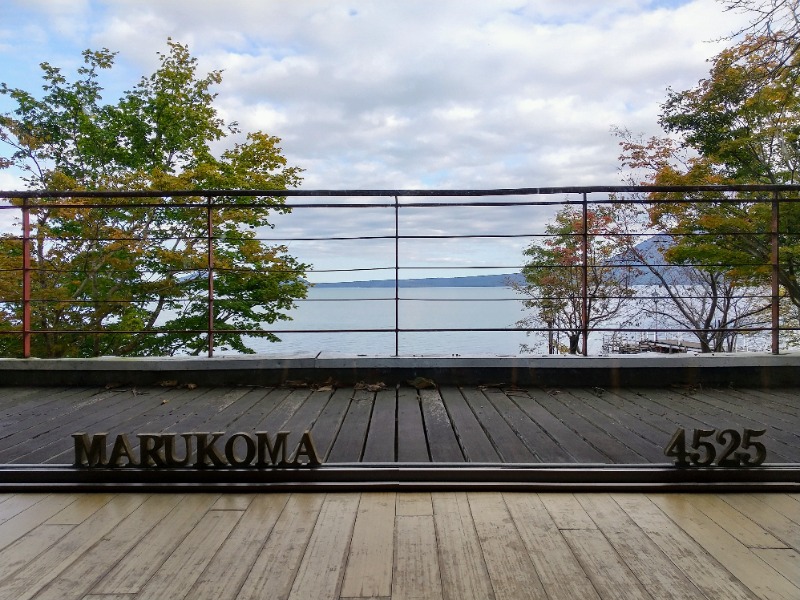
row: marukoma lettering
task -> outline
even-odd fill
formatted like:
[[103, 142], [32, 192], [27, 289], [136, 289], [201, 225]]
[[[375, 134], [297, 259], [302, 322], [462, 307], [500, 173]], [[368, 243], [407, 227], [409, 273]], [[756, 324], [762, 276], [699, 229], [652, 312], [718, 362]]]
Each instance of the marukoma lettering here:
[[90, 434], [86, 433], [73, 433], [75, 452], [74, 465], [80, 467], [110, 468], [125, 467], [150, 468], [253, 468], [318, 466], [321, 462], [309, 431], [305, 431], [293, 448], [289, 447], [290, 432], [282, 431], [273, 436], [267, 432], [244, 433], [238, 432], [226, 437], [225, 432], [195, 432], [176, 434], [137, 434], [138, 447], [134, 447], [126, 434], [115, 435], [109, 452], [109, 433]]

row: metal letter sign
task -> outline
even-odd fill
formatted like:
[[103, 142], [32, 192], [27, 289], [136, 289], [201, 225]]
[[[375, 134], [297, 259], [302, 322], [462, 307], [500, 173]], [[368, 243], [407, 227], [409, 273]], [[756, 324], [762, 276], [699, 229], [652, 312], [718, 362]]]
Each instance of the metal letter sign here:
[[[73, 434], [75, 457], [74, 466], [96, 468], [136, 467], [143, 468], [250, 468], [318, 466], [321, 462], [310, 432], [305, 431], [293, 448], [289, 447], [290, 432], [282, 431], [274, 435], [264, 432], [249, 433], [237, 432], [226, 438], [225, 432], [194, 432], [179, 434], [137, 434], [138, 446], [132, 445], [127, 435], [121, 434], [114, 437], [110, 455], [108, 451], [109, 433], [99, 433], [92, 435], [85, 433]], [[175, 442], [178, 435], [184, 442]]]
[[692, 431], [691, 440], [687, 447], [687, 431], [681, 427], [673, 435], [664, 450], [666, 456], [675, 458], [675, 465], [679, 467], [699, 466], [703, 467], [715, 465], [721, 467], [753, 467], [761, 465], [766, 459], [767, 451], [763, 443], [754, 439], [764, 435], [766, 430], [743, 429], [741, 433], [734, 429], [725, 429], [718, 432], [714, 429], [696, 429]]

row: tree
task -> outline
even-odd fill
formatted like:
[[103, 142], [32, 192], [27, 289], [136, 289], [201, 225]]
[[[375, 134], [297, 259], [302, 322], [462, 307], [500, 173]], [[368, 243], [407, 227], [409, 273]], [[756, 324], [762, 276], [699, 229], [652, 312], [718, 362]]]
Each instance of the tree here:
[[[587, 232], [588, 244], [586, 250], [587, 285], [586, 294], [587, 301], [585, 319], [583, 308], [583, 211], [566, 205], [547, 226], [545, 231], [548, 236], [544, 241], [531, 244], [524, 252], [528, 259], [522, 270], [526, 283], [513, 285], [517, 292], [525, 296], [524, 306], [534, 312], [517, 323], [518, 327], [535, 328], [545, 327], [548, 332], [548, 350], [553, 353], [552, 332], [562, 332], [567, 336], [569, 354], [579, 353], [583, 331], [592, 331], [600, 325], [620, 316], [627, 300], [634, 295], [630, 284], [632, 273], [630, 269], [614, 264], [613, 259], [618, 250], [617, 242], [608, 235], [608, 228], [614, 222], [613, 211], [609, 206], [587, 210]], [[526, 345], [522, 350], [531, 350]]]
[[[237, 123], [225, 123], [216, 113], [212, 88], [223, 80], [219, 70], [199, 77], [196, 62], [186, 46], [168, 39], [168, 52], [159, 54], [160, 67], [150, 76], [144, 77], [115, 104], [102, 104], [100, 72], [112, 68], [115, 54], [106, 49], [86, 52], [76, 80], [71, 81], [57, 68], [43, 62], [43, 97], [0, 83], [0, 93], [17, 103], [13, 113], [0, 115], [0, 141], [9, 152], [3, 155], [0, 166], [18, 168], [30, 189], [75, 192], [69, 199], [46, 199], [52, 208], [31, 208], [33, 232], [32, 248], [33, 328], [40, 331], [82, 330], [77, 334], [45, 333], [34, 337], [33, 354], [45, 357], [198, 353], [207, 346], [203, 336], [175, 332], [205, 329], [208, 319], [205, 294], [208, 270], [208, 243], [203, 237], [209, 200], [197, 196], [181, 197], [181, 207], [143, 199], [106, 201], [100, 208], [96, 200], [81, 198], [81, 191], [150, 190], [162, 191], [220, 189], [284, 190], [299, 183], [301, 169], [287, 165], [277, 138], [261, 132], [249, 133], [245, 139], [215, 157], [210, 146], [238, 132]], [[264, 325], [289, 318], [285, 311], [306, 294], [305, 266], [287, 253], [286, 246], [270, 246], [257, 239], [258, 228], [270, 227], [269, 212], [288, 212], [283, 198], [223, 196], [212, 198], [214, 276], [217, 342], [241, 352], [252, 352], [237, 329], [259, 330], [258, 335], [277, 341]], [[20, 329], [20, 239], [6, 236], [0, 240], [4, 266], [15, 256], [16, 271], [0, 270], [1, 309], [6, 327]], [[20, 353], [17, 336], [0, 336], [0, 352], [6, 356]], [[155, 334], [126, 332], [155, 329]], [[223, 203], [230, 207], [214, 209], [213, 205]]]
[[[621, 203], [616, 206], [613, 230], [621, 248], [621, 258], [656, 283], [640, 290], [645, 295], [638, 298], [641, 310], [663, 326], [686, 331], [698, 340], [702, 352], [732, 351], [743, 330], [755, 329], [769, 324], [768, 314], [769, 304], [762, 287], [733, 276], [729, 265], [716, 262], [722, 249], [707, 245], [701, 249], [697, 239], [690, 236], [681, 244], [682, 236], [673, 228], [674, 224], [659, 219], [663, 205], [648, 205], [646, 195], [638, 193], [612, 199]], [[653, 169], [653, 161], [669, 159], [673, 145], [666, 143], [637, 144], [635, 154], [644, 161], [643, 165]], [[634, 143], [628, 131], [617, 131], [629, 149]]]
[[[662, 109], [660, 123], [666, 135], [643, 141], [623, 136], [621, 160], [637, 174], [639, 184], [671, 185], [796, 184], [800, 162], [800, 92], [795, 68], [800, 57], [792, 57], [788, 68], [779, 71], [763, 40], [751, 37], [720, 53], [713, 61], [709, 77], [700, 81], [696, 87], [682, 92], [670, 91]], [[761, 285], [769, 281], [771, 253], [771, 192], [698, 192], [689, 194], [653, 193], [649, 199], [658, 201], [649, 214], [655, 228], [674, 237], [675, 245], [667, 254], [669, 260], [703, 266], [709, 274], [716, 270], [741, 288]], [[779, 227], [780, 260], [779, 281], [789, 301], [800, 310], [800, 239], [800, 207], [795, 203], [784, 203], [781, 208]], [[686, 198], [700, 200], [696, 203], [669, 202]]]
[[717, 0], [724, 6], [726, 11], [730, 11], [747, 14], [750, 18], [748, 24], [732, 34], [729, 39], [733, 39], [744, 34], [748, 34], [759, 40], [758, 53], [767, 56], [774, 67], [770, 74], [774, 75], [784, 69], [800, 49], [800, 3], [796, 0]]

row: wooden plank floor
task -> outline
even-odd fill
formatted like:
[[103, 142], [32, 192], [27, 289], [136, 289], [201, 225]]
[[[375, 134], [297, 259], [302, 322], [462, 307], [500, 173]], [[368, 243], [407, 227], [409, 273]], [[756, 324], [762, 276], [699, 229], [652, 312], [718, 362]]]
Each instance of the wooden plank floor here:
[[800, 394], [797, 389], [635, 389], [603, 390], [596, 388], [529, 389], [444, 387], [436, 390], [396, 389], [300, 389], [252, 387], [150, 388], [72, 388], [0, 387], [0, 464], [70, 464], [73, 459], [73, 432], [122, 434], [205, 431], [292, 431], [296, 437], [310, 428], [318, 450], [328, 463], [355, 462], [593, 463], [610, 464], [666, 463], [663, 449], [676, 428], [740, 428], [767, 429], [763, 439], [768, 451], [767, 463], [800, 463]]
[[298, 600], [351, 598], [416, 599], [652, 599], [797, 600], [800, 596], [800, 494], [541, 494], [486, 492], [379, 493], [326, 494], [0, 494], [0, 600], [53, 599], [64, 600], [289, 598]]

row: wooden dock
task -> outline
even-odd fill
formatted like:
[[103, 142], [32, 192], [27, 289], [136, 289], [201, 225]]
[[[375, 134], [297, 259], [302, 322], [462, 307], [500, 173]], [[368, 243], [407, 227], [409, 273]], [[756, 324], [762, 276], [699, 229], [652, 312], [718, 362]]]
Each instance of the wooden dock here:
[[459, 493], [443, 492], [404, 494], [387, 492], [332, 494], [0, 494], [0, 599], [4, 600], [239, 599], [273, 598], [306, 599], [503, 599], [524, 600], [724, 598], [734, 600], [797, 600], [800, 596], [800, 496], [796, 494], [585, 494]]
[[[169, 493], [36, 493], [0, 492], [0, 599], [70, 599], [97, 600], [279, 598], [304, 599], [669, 599], [702, 598], [799, 600], [800, 592], [800, 493], [717, 493], [698, 485], [698, 493], [531, 493], [505, 490], [490, 483], [473, 492], [432, 486], [428, 491], [371, 491], [368, 484], [348, 493], [252, 493], [247, 487], [227, 486], [220, 491], [187, 493], [179, 486]], [[355, 473], [382, 465], [421, 465], [435, 479], [438, 466], [467, 469], [473, 464], [497, 473], [515, 466], [553, 468], [594, 464], [599, 470], [668, 464], [663, 448], [676, 429], [766, 429], [767, 465], [800, 462], [800, 396], [795, 389], [644, 389], [464, 387], [400, 388], [168, 387], [0, 387], [0, 470], [12, 471], [24, 465], [58, 468], [73, 462], [73, 432], [124, 434], [148, 433], [290, 431], [310, 430], [327, 469], [345, 465]]]
[[295, 438], [309, 429], [325, 463], [390, 463], [661, 464], [671, 462], [664, 454], [665, 446], [676, 429], [766, 429], [762, 440], [768, 450], [767, 463], [800, 463], [800, 395], [796, 389], [727, 389], [656, 388], [606, 390], [597, 388], [520, 389], [497, 387], [444, 387], [436, 389], [394, 388], [393, 389], [240, 387], [62, 388], [0, 388], [0, 464], [72, 464], [74, 455], [72, 435], [77, 432], [128, 434], [135, 445], [137, 433], [290, 431]]

